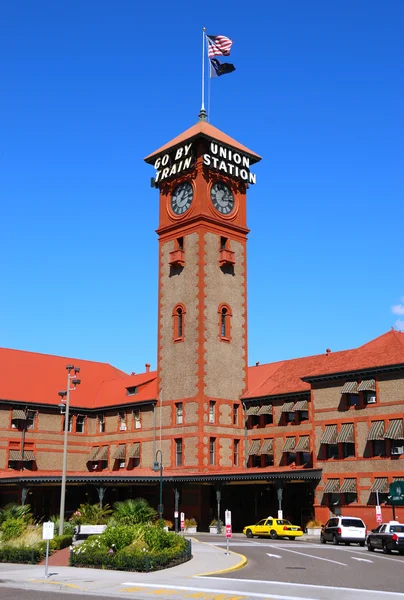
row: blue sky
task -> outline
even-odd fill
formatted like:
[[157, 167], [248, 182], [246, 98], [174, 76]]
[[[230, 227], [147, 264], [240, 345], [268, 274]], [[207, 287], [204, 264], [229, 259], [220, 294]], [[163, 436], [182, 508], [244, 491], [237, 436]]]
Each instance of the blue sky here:
[[250, 188], [248, 200], [248, 267], [249, 363], [266, 362], [355, 347], [395, 327], [404, 329], [403, 217], [404, 5], [402, 1], [258, 0], [248, 3], [137, 2], [130, 0], [20, 0], [0, 3], [0, 157], [1, 239], [0, 346], [108, 362], [126, 371], [143, 372], [146, 361], [156, 368], [157, 314], [157, 256], [158, 194], [149, 186], [153, 170], [142, 158], [196, 122], [200, 106], [202, 26], [211, 34], [225, 34], [235, 40], [229, 60], [237, 70], [211, 82], [210, 122], [264, 157], [256, 167], [257, 185]]

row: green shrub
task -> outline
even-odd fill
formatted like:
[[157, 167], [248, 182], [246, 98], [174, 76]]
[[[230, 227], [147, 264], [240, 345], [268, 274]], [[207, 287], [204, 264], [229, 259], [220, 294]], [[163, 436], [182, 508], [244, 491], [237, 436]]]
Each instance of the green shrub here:
[[[73, 536], [75, 532], [75, 526], [72, 522], [68, 521], [64, 521], [63, 530], [63, 535], [67, 535], [70, 534]], [[49, 521], [53, 522], [55, 526], [55, 532], [58, 532], [59, 530], [60, 519], [59, 516], [50, 516]]]
[[138, 498], [134, 499], [128, 499], [124, 501], [115, 503], [113, 517], [118, 524], [129, 525], [147, 523], [153, 522], [156, 517], [157, 513], [144, 498]]
[[18, 547], [10, 546], [5, 544], [0, 546], [0, 562], [20, 563], [27, 564], [35, 564], [41, 561], [44, 557], [45, 553], [39, 546], [31, 548], [23, 547]]
[[1, 526], [2, 536], [2, 541], [8, 541], [20, 537], [23, 533], [27, 526], [25, 521], [21, 518], [10, 518], [4, 521]]
[[70, 519], [70, 523], [74, 526], [74, 525], [85, 524], [93, 525], [100, 524], [106, 524], [112, 513], [112, 511], [108, 504], [103, 507], [100, 507], [99, 504], [92, 504], [94, 505], [88, 504], [81, 504]]
[[178, 536], [171, 532], [166, 532], [163, 528], [159, 527], [149, 527], [144, 529], [144, 539], [150, 551], [159, 550], [172, 546], [174, 541]]
[[13, 503], [9, 503], [0, 510], [0, 523], [4, 522], [11, 519], [22, 519], [27, 525], [32, 523], [33, 521], [30, 504], [22, 505], [17, 504]]
[[118, 526], [109, 526], [101, 536], [102, 544], [109, 548], [110, 548], [114, 545], [117, 551], [133, 543], [137, 539], [143, 535], [141, 529], [137, 526], [131, 525], [133, 526], [116, 525]]
[[60, 536], [59, 535], [55, 535], [52, 541], [54, 542], [55, 546], [55, 550], [60, 550], [70, 546], [72, 544], [73, 540], [73, 536], [70, 534], [64, 534]]

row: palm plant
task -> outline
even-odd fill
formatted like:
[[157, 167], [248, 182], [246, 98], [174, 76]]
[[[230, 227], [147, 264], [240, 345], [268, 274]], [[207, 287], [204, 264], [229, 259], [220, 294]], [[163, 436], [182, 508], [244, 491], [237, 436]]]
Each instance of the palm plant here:
[[157, 513], [144, 498], [138, 498], [134, 499], [128, 499], [124, 501], [119, 501], [114, 504], [114, 519], [119, 524], [128, 525], [149, 523], [155, 520]]
[[81, 504], [70, 520], [74, 525], [83, 524], [95, 525], [98, 524], [105, 524], [109, 520], [112, 510], [107, 503], [104, 507], [100, 507], [99, 504], [94, 504], [92, 505], [87, 503], [85, 504]]
[[31, 510], [30, 504], [22, 505], [13, 503], [9, 503], [3, 507], [0, 511], [0, 523], [12, 519], [16, 519], [24, 521], [25, 525], [31, 524], [33, 520]]

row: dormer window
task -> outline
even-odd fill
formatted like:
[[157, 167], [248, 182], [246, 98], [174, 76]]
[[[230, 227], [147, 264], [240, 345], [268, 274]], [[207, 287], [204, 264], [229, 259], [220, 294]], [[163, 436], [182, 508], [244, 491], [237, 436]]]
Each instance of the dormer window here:
[[126, 395], [130, 396], [132, 395], [136, 395], [138, 392], [138, 386], [133, 386], [126, 388], [127, 390]]

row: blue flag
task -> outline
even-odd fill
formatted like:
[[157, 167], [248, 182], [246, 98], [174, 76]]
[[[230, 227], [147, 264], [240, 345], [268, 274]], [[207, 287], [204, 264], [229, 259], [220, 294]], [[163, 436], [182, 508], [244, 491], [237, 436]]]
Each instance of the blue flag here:
[[235, 71], [235, 66], [230, 63], [221, 63], [217, 58], [210, 58], [210, 78], [222, 76], [223, 75]]

